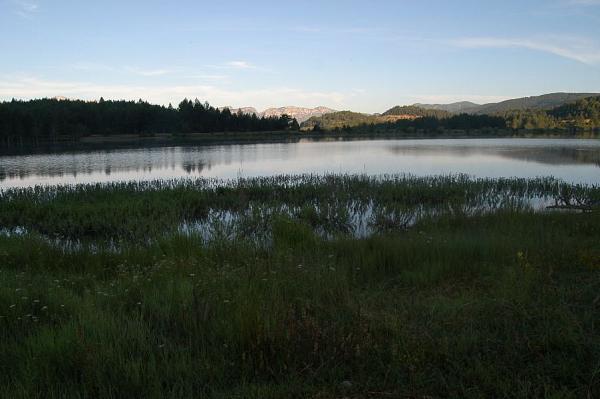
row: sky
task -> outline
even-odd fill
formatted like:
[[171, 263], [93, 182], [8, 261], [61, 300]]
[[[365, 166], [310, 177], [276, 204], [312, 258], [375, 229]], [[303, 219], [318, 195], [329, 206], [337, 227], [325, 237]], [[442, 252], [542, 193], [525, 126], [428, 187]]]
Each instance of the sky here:
[[202, 1], [108, 0], [98, 1], [30, 0], [0, 0], [0, 100], [23, 99], [60, 96], [84, 99], [142, 99], [155, 103], [176, 105], [184, 98], [197, 98], [217, 106], [253, 106], [260, 110], [275, 106], [326, 106], [340, 110], [380, 113], [393, 106], [416, 103], [446, 103], [463, 100], [484, 103], [552, 92], [600, 92], [600, 0], [466, 0], [274, 1]]

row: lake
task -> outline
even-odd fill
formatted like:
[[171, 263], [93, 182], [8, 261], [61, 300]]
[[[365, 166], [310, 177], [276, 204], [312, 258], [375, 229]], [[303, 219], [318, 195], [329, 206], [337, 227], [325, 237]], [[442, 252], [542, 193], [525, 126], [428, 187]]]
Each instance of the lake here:
[[120, 149], [9, 156], [0, 156], [0, 188], [27, 187], [43, 184], [67, 184], [202, 177], [229, 178], [311, 173], [392, 174], [405, 173], [419, 176], [462, 173], [477, 177], [527, 177], [552, 176], [573, 183], [600, 184], [600, 140], [560, 139], [445, 139], [397, 140], [319, 141], [307, 139], [292, 143], [238, 144], [160, 147], [133, 149]]

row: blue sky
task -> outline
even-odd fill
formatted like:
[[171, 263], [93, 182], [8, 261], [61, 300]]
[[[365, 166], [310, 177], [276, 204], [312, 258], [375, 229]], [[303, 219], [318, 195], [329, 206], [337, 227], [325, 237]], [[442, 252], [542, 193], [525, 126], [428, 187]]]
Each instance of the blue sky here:
[[282, 105], [324, 106], [367, 112], [380, 112], [397, 104], [467, 100], [481, 103], [557, 91], [600, 92], [600, 0], [442, 1], [425, 0], [313, 1], [124, 1], [0, 0], [0, 99], [64, 96], [71, 98], [144, 99], [158, 103], [178, 103], [183, 97], [204, 99], [215, 105], [254, 106], [260, 109]]

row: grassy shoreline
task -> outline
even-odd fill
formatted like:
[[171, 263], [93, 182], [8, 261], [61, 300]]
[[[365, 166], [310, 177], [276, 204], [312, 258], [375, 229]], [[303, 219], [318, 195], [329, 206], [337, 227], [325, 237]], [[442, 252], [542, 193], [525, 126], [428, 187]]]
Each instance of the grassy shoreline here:
[[[0, 198], [0, 293], [0, 397], [134, 397], [297, 398], [472, 397], [593, 397], [599, 395], [600, 333], [596, 325], [600, 312], [600, 212], [549, 212], [532, 209], [530, 198], [597, 204], [600, 188], [568, 185], [552, 179], [471, 179], [464, 177], [281, 176], [272, 178], [237, 180], [225, 186], [210, 180], [133, 183], [7, 190]], [[354, 211], [368, 213], [375, 228], [367, 238], [356, 238], [347, 227]], [[209, 238], [177, 229], [181, 221], [208, 220], [216, 233]], [[230, 227], [242, 233], [231, 236], [219, 218], [211, 219], [211, 209], [243, 217], [230, 219]], [[422, 216], [412, 224], [403, 223], [413, 211]], [[57, 245], [63, 240], [76, 240], [77, 246]]]

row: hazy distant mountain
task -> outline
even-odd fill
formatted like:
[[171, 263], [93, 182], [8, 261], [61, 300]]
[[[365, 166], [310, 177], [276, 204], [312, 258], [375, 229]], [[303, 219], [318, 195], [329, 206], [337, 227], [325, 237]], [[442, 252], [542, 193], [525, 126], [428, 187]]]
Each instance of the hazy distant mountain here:
[[543, 95], [513, 99], [497, 103], [484, 104], [476, 110], [471, 112], [479, 114], [492, 114], [501, 113], [512, 110], [523, 110], [527, 109], [540, 110], [547, 110], [584, 98], [599, 95], [592, 93], [552, 93]]
[[274, 108], [270, 108], [262, 112], [261, 115], [266, 117], [275, 116], [277, 117], [286, 114], [296, 119], [300, 123], [304, 122], [312, 117], [317, 117], [334, 112], [338, 112], [334, 110], [326, 107], [307, 108], [291, 106], [285, 106], [287, 107]]
[[259, 115], [258, 111], [253, 107], [247, 107], [235, 108], [228, 106], [224, 106], [226, 107], [221, 107], [219, 108], [221, 111], [225, 109], [229, 109], [231, 113], [237, 114], [237, 113], [241, 111], [243, 115], [244, 114], [252, 115], [253, 114]]
[[326, 107], [306, 108], [293, 106], [289, 106], [276, 108], [269, 108], [262, 112], [258, 112], [254, 107], [247, 107], [235, 108], [228, 106], [218, 108], [221, 110], [228, 108], [233, 113], [237, 113], [240, 111], [244, 114], [255, 114], [259, 117], [279, 117], [285, 114], [296, 119], [300, 124], [314, 116], [317, 117], [338, 111]]
[[477, 109], [481, 107], [481, 105], [466, 101], [465, 101], [448, 104], [425, 104], [417, 103], [412, 106], [425, 109], [437, 110], [444, 111], [452, 113], [467, 113], [476, 112]]

